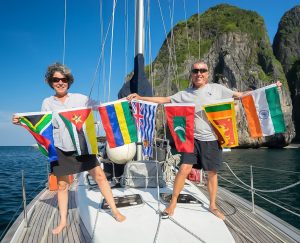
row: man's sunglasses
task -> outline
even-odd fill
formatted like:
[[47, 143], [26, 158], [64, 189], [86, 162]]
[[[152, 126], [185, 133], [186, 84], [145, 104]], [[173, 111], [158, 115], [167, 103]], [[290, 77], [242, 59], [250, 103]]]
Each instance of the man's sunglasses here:
[[191, 72], [195, 74], [197, 74], [199, 71], [202, 75], [202, 73], [205, 73], [209, 70], [205, 69], [192, 69]]
[[60, 81], [60, 80], [64, 83], [68, 83], [68, 79], [67, 78], [63, 78], [53, 77], [49, 80], [53, 83], [56, 83]]

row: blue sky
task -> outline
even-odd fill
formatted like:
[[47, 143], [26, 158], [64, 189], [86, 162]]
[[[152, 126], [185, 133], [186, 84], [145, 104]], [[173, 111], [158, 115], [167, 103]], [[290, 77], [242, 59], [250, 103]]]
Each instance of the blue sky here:
[[[1, 99], [0, 116], [0, 145], [30, 145], [35, 143], [30, 134], [21, 127], [12, 125], [10, 121], [13, 113], [39, 111], [43, 99], [54, 93], [44, 82], [44, 74], [48, 65], [57, 61], [62, 62], [63, 52], [64, 8], [64, 0], [32, 0], [28, 1], [10, 0], [0, 2], [0, 48], [1, 84], [0, 95]], [[91, 89], [91, 85], [95, 72], [101, 47], [101, 25], [105, 34], [112, 11], [112, 0], [102, 0], [102, 26], [100, 22], [100, 0], [89, 0], [85, 1], [73, 0], [67, 0], [67, 7], [65, 64], [71, 68], [76, 81], [69, 91], [82, 93], [88, 95]], [[115, 17], [110, 100], [117, 100], [117, 94], [123, 83], [125, 74], [133, 69], [134, 45], [133, 33], [134, 27], [134, 0], [118, 0], [116, 8]], [[211, 0], [199, 0], [201, 14], [210, 7], [223, 3], [227, 3], [244, 9], [257, 11], [264, 19], [272, 43], [280, 19], [286, 11], [299, 4], [299, 0], [248, 0], [223, 1]], [[151, 0], [150, 6], [152, 59], [155, 58], [165, 38], [164, 30], [157, 0]], [[109, 31], [105, 52], [105, 73], [103, 74], [101, 65], [100, 71], [96, 78], [97, 83], [92, 94], [101, 101], [107, 101], [108, 86], [102, 82], [108, 79], [108, 73], [111, 31]], [[184, 1], [187, 18], [198, 12], [198, 0], [175, 0], [174, 23], [185, 20]], [[159, 0], [168, 33], [171, 27], [169, 7], [173, 4], [173, 0]], [[128, 6], [128, 42], [127, 57], [125, 50], [125, 1]], [[149, 59], [146, 54], [146, 65]], [[127, 61], [127, 70], [124, 66]]]

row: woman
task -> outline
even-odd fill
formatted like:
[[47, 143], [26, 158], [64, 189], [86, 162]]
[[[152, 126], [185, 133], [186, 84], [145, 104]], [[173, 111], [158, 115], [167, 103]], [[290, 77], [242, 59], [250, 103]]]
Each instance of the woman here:
[[[49, 66], [45, 76], [45, 80], [49, 85], [55, 91], [54, 95], [44, 99], [42, 106], [42, 111], [53, 111], [53, 129], [54, 143], [59, 159], [51, 164], [51, 172], [58, 178], [58, 191], [57, 195], [58, 199], [58, 204], [60, 215], [60, 224], [51, 232], [54, 234], [59, 234], [67, 224], [68, 198], [68, 175], [82, 172], [83, 171], [89, 171], [89, 172], [97, 183], [104, 197], [111, 208], [113, 217], [118, 221], [121, 222], [125, 220], [125, 216], [120, 213], [116, 207], [109, 184], [103, 171], [99, 165], [95, 155], [89, 155], [75, 156], [75, 149], [68, 131], [64, 123], [61, 119], [56, 111], [64, 109], [88, 106], [92, 105], [87, 96], [79, 94], [68, 93], [68, 89], [69, 89], [74, 80], [73, 76], [69, 68], [59, 63], [54, 64]], [[14, 115], [13, 118], [13, 124], [19, 124], [19, 118]]]

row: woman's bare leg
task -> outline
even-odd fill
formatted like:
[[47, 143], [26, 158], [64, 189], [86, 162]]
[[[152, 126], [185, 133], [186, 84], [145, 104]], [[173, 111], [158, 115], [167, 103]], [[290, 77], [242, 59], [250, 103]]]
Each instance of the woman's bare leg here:
[[58, 200], [58, 205], [60, 216], [60, 222], [58, 226], [52, 230], [53, 235], [54, 234], [58, 234], [66, 227], [67, 221], [68, 201], [68, 176], [62, 176], [57, 178], [58, 182], [58, 190], [57, 194]]

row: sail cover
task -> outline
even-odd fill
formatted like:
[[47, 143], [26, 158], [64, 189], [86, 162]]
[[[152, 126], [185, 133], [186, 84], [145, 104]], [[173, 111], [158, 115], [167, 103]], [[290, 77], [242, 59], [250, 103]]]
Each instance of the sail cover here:
[[131, 80], [130, 81], [125, 83], [121, 89], [118, 94], [118, 98], [120, 99], [126, 97], [130, 94], [133, 93], [137, 93], [142, 96], [153, 96], [152, 87], [147, 79], [145, 75], [144, 68], [144, 56], [141, 54], [137, 54], [134, 60], [134, 74]]

